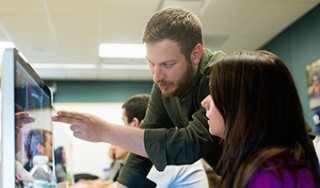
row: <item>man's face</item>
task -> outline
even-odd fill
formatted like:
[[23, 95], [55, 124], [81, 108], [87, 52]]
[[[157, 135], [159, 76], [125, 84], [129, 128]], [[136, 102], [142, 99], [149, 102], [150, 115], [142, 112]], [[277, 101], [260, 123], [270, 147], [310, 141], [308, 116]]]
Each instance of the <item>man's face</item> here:
[[181, 50], [177, 42], [168, 39], [164, 39], [164, 40], [157, 42], [146, 43], [147, 54], [146, 52], [146, 58], [149, 64], [149, 68], [153, 77], [154, 83], [158, 85], [163, 95], [167, 97], [174, 97], [179, 96], [185, 92], [190, 86], [196, 71], [196, 67], [194, 63], [188, 62], [185, 57], [181, 52]]

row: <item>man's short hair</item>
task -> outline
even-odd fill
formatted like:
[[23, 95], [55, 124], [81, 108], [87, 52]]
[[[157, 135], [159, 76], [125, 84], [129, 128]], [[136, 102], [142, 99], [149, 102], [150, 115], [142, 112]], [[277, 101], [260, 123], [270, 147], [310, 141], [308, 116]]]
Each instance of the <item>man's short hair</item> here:
[[128, 121], [128, 123], [131, 123], [133, 119], [133, 118], [137, 118], [140, 122], [141, 121], [144, 119], [147, 107], [149, 100], [149, 95], [147, 94], [138, 94], [129, 98], [122, 106], [122, 107], [125, 111]]
[[156, 42], [166, 39], [169, 39], [178, 43], [182, 53], [186, 58], [189, 62], [191, 52], [198, 43], [202, 44], [202, 29], [201, 23], [198, 17], [192, 13], [182, 8], [178, 7], [170, 7], [157, 12], [157, 13], [152, 16], [148, 22], [143, 35], [142, 41], [143, 43]]

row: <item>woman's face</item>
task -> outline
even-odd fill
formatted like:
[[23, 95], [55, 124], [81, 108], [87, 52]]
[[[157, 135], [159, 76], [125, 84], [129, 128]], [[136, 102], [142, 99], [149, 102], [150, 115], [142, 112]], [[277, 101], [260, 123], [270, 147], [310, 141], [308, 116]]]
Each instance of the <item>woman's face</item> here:
[[218, 109], [217, 109], [211, 96], [212, 95], [208, 95], [201, 103], [201, 105], [206, 111], [206, 117], [208, 118], [209, 130], [210, 134], [215, 135], [213, 136], [218, 136], [222, 138], [224, 137], [225, 125], [224, 120], [221, 114]]

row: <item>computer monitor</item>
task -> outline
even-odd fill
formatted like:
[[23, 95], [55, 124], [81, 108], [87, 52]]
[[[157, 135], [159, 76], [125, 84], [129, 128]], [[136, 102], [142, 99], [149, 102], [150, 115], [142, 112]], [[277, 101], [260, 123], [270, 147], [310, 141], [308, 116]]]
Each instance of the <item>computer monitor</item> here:
[[[52, 98], [50, 90], [44, 82], [17, 49], [13, 48], [11, 49], [6, 49], [3, 56], [2, 66], [1, 83], [1, 143], [1, 183], [0, 187], [16, 187], [17, 180], [16, 175], [17, 164], [19, 164], [28, 170], [32, 167], [32, 159], [34, 155], [47, 155], [52, 163], [54, 164], [54, 153], [52, 134], [53, 130], [51, 118], [52, 114]], [[21, 118], [24, 114], [28, 114], [30, 118]], [[18, 183], [23, 182], [23, 177], [19, 179]], [[52, 166], [54, 171], [54, 165]]]

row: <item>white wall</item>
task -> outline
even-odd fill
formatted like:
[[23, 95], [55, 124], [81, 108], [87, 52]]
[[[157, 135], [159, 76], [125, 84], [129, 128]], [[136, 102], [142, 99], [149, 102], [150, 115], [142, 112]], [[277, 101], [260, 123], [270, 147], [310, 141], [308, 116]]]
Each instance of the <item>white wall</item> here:
[[[67, 166], [73, 174], [82, 173], [89, 173], [95, 175], [102, 176], [103, 168], [107, 168], [110, 166], [111, 160], [107, 155], [108, 149], [110, 145], [107, 143], [92, 143], [78, 139], [73, 136], [69, 125], [54, 122], [54, 146], [64, 146], [66, 149], [68, 159]], [[111, 122], [122, 124], [121, 116], [122, 114], [121, 103], [55, 103], [54, 106], [56, 110], [72, 110], [76, 111], [85, 112], [97, 115]]]

